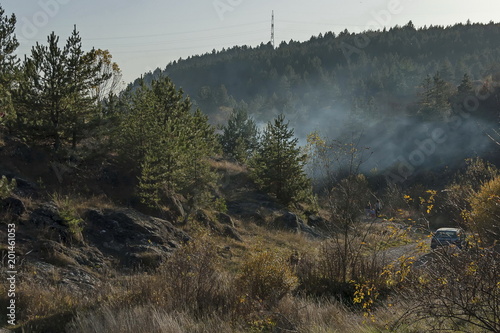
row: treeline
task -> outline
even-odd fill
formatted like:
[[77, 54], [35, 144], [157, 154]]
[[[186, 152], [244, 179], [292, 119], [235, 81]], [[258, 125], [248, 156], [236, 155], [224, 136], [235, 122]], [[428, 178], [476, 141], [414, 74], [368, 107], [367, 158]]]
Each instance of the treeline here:
[[275, 48], [268, 44], [262, 44], [257, 47], [238, 46], [225, 50], [194, 56], [170, 63], [165, 69], [159, 69], [145, 75], [144, 80], [149, 81], [163, 73], [171, 77], [176, 84], [184, 89], [204, 111], [216, 121], [223, 121], [220, 116], [221, 107], [245, 107], [259, 121], [268, 121], [276, 114], [282, 112], [294, 118], [298, 124], [307, 119], [313, 119], [326, 109], [338, 113], [346, 111], [373, 119], [405, 113], [412, 115], [419, 113], [415, 105], [428, 76], [432, 77], [438, 74], [443, 81], [453, 86], [458, 86], [466, 73], [472, 83], [496, 73], [498, 68], [496, 64], [500, 51], [497, 41], [500, 36], [500, 25], [494, 23], [484, 24], [459, 24], [447, 27], [433, 26], [416, 29], [411, 21], [406, 25], [383, 30], [352, 33], [346, 30], [338, 34], [328, 32], [312, 38], [308, 42], [285, 41]]

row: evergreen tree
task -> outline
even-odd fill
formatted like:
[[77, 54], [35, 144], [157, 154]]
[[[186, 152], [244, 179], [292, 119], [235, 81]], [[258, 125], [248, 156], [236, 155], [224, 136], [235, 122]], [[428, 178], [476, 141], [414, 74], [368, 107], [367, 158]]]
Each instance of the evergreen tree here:
[[424, 81], [421, 89], [418, 113], [426, 119], [441, 119], [449, 116], [451, 108], [450, 99], [452, 96], [452, 90], [451, 85], [442, 78], [439, 72], [437, 72], [432, 78], [428, 75]]
[[92, 121], [98, 117], [99, 106], [94, 89], [111, 77], [107, 74], [102, 74], [101, 70], [103, 63], [97, 59], [95, 50], [85, 53], [82, 49], [80, 36], [75, 27], [64, 48], [58, 47], [59, 37], [53, 33], [47, 37], [48, 46], [37, 44], [32, 48], [31, 57], [26, 59], [23, 65], [20, 86], [16, 94], [16, 100], [19, 118], [18, 126], [24, 136], [38, 143], [51, 143], [55, 151], [59, 150], [63, 144], [69, 142], [74, 149], [77, 143], [84, 138], [90, 136], [89, 130], [95, 127]]
[[136, 91], [127, 93], [127, 100], [128, 110], [123, 113], [119, 133], [122, 151], [140, 172], [139, 183], [139, 192], [143, 202], [151, 206], [159, 207], [165, 198], [175, 193], [180, 193], [189, 198], [193, 206], [199, 203], [200, 199], [208, 193], [208, 188], [216, 182], [216, 174], [210, 167], [208, 159], [217, 153], [217, 142], [213, 127], [209, 125], [207, 117], [198, 110], [191, 114], [191, 102], [189, 98], [183, 96], [183, 90], [177, 90], [171, 80], [167, 77], [161, 77], [152, 81], [151, 86], [142, 83]]
[[255, 121], [249, 117], [247, 111], [243, 109], [234, 109], [228, 121], [227, 125], [222, 127], [223, 132], [220, 137], [221, 144], [224, 154], [232, 157], [241, 162], [245, 162], [254, 152], [258, 145], [258, 130]]
[[474, 106], [468, 105], [474, 99], [470, 99], [475, 96], [474, 88], [471, 80], [468, 74], [464, 74], [463, 78], [460, 84], [457, 88], [456, 94], [451, 98], [452, 104], [452, 109], [455, 114], [458, 114], [464, 111], [467, 111], [467, 108]]
[[19, 44], [14, 33], [16, 21], [16, 17], [13, 13], [10, 18], [4, 14], [6, 13], [0, 5], [0, 121], [11, 120], [15, 118], [15, 114], [11, 96], [12, 86], [15, 79], [17, 68], [19, 61], [14, 53]]
[[3, 86], [9, 87], [14, 78], [19, 61], [15, 55], [15, 51], [19, 45], [16, 37], [14, 33], [16, 22], [16, 18], [14, 14], [9, 17], [5, 15], [4, 9], [0, 5], [0, 85]]
[[276, 196], [278, 200], [285, 204], [296, 202], [302, 199], [301, 196], [309, 187], [309, 181], [305, 175], [304, 168], [306, 157], [297, 145], [298, 139], [294, 137], [294, 130], [289, 128], [289, 123], [285, 121], [284, 115], [280, 115], [273, 122], [269, 122], [263, 133], [262, 141], [256, 155], [251, 161], [252, 175], [256, 182], [263, 190]]

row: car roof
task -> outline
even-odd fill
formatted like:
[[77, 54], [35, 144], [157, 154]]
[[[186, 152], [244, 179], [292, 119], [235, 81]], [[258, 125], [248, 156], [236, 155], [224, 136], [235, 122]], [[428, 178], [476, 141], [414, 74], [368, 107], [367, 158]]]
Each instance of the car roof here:
[[436, 232], [440, 232], [441, 231], [445, 232], [450, 231], [459, 232], [463, 230], [459, 228], [446, 227], [444, 228], [440, 228], [436, 230]]

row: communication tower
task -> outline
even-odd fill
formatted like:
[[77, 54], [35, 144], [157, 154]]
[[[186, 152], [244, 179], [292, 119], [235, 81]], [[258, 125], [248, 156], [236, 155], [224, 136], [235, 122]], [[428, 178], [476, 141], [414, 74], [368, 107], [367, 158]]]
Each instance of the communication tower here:
[[274, 11], [272, 11], [272, 15], [271, 28], [271, 39], [270, 41], [273, 48], [274, 48], [275, 44], [274, 33]]

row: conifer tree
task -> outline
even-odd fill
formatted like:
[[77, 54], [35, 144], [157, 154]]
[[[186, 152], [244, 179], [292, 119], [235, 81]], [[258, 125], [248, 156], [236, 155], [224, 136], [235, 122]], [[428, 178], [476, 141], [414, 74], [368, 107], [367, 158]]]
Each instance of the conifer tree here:
[[96, 51], [85, 52], [82, 50], [81, 39], [75, 27], [64, 48], [59, 47], [59, 37], [53, 33], [47, 37], [48, 46], [37, 44], [32, 49], [31, 56], [24, 61], [20, 86], [16, 94], [16, 99], [19, 115], [18, 126], [24, 136], [38, 143], [51, 143], [56, 152], [66, 143], [70, 143], [74, 149], [77, 143], [85, 137], [91, 135], [87, 132], [93, 127], [92, 121], [98, 116], [98, 103], [94, 89], [110, 78], [110, 75], [101, 71], [103, 65], [102, 61], [97, 61]]
[[282, 203], [287, 204], [301, 200], [301, 195], [307, 191], [309, 187], [309, 181], [304, 172], [304, 167], [306, 159], [306, 155], [302, 153], [298, 145], [298, 139], [294, 137], [294, 130], [289, 128], [289, 123], [285, 121], [284, 115], [279, 115], [273, 122], [269, 122], [263, 133], [262, 141], [256, 155], [251, 161], [252, 175], [258, 185], [267, 192], [274, 195]]
[[19, 45], [15, 34], [14, 33], [16, 22], [16, 18], [13, 13], [9, 18], [1, 6], [0, 7], [0, 85], [9, 87], [13, 80], [19, 61], [15, 55], [15, 51]]
[[14, 53], [19, 44], [14, 33], [16, 21], [16, 17], [13, 13], [9, 18], [1, 6], [0, 7], [0, 123], [10, 120], [15, 119], [15, 114], [11, 96], [12, 87], [16, 74], [19, 61]]
[[249, 158], [258, 146], [258, 130], [255, 121], [249, 117], [247, 111], [243, 109], [234, 109], [228, 121], [227, 125], [222, 127], [223, 132], [220, 137], [221, 145], [224, 153], [228, 156], [234, 157], [237, 161], [244, 162]]
[[207, 117], [198, 110], [192, 114], [190, 98], [183, 96], [183, 90], [177, 90], [171, 80], [167, 77], [161, 77], [152, 81], [151, 86], [142, 83], [136, 91], [127, 93], [129, 109], [122, 116], [119, 135], [123, 152], [130, 157], [129, 161], [135, 163], [140, 172], [139, 183], [139, 192], [143, 202], [151, 206], [159, 206], [165, 198], [175, 193], [184, 194], [194, 206], [199, 202], [199, 198], [206, 194], [210, 185], [216, 181], [216, 174], [210, 167], [207, 159], [216, 153], [217, 147], [217, 142], [213, 127], [209, 125]]
[[420, 94], [419, 109], [419, 113], [427, 119], [437, 119], [449, 116], [451, 109], [450, 101], [449, 100], [452, 95], [452, 90], [451, 85], [442, 78], [439, 72], [437, 72], [432, 78], [428, 75], [425, 79], [422, 85], [422, 90]]

